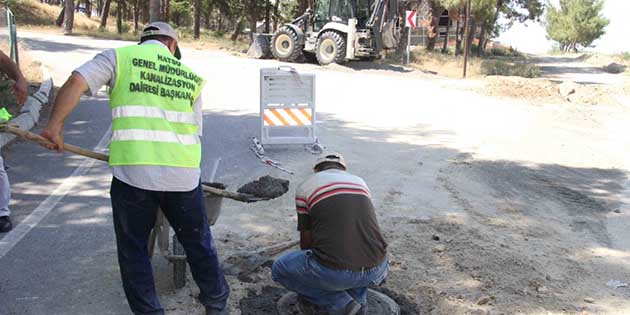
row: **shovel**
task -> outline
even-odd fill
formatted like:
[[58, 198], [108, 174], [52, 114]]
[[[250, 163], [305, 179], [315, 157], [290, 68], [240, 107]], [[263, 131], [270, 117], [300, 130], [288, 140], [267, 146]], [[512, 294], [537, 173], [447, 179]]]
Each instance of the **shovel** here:
[[[250, 203], [260, 201], [270, 200], [272, 198], [265, 198], [252, 195], [229, 191], [213, 187], [206, 185], [202, 185], [202, 190], [211, 194], [231, 199], [242, 202]], [[21, 138], [38, 143], [42, 146], [52, 145], [53, 143], [47, 139], [39, 135], [29, 131], [23, 130], [18, 127], [6, 124], [0, 124], [0, 132], [5, 132], [13, 134]], [[96, 152], [79, 147], [68, 143], [64, 143], [64, 150], [76, 154], [101, 161], [108, 162], [110, 157], [106, 154]]]
[[225, 274], [235, 276], [240, 280], [244, 282], [251, 282], [248, 276], [262, 266], [273, 261], [273, 257], [286, 250], [299, 244], [299, 240], [292, 240], [265, 247], [252, 251], [239, 252], [230, 256], [223, 261], [222, 266]]

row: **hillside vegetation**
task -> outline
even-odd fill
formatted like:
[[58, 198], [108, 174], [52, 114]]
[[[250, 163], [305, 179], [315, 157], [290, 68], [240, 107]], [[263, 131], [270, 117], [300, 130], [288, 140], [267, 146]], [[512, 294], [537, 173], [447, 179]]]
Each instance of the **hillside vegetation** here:
[[[36, 0], [14, 0], [7, 3], [10, 9], [14, 12], [18, 26], [30, 25], [34, 26], [53, 27], [58, 27], [54, 24], [61, 11], [61, 7], [41, 3]], [[75, 14], [74, 26], [79, 30], [88, 31], [96, 31], [99, 26], [99, 21], [91, 19], [81, 14]]]

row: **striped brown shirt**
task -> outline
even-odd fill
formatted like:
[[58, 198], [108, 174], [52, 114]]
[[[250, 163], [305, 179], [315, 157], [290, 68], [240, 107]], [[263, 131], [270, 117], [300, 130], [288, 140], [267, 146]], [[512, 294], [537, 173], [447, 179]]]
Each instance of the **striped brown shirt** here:
[[332, 169], [316, 173], [304, 181], [296, 190], [296, 204], [298, 215], [298, 230], [303, 231], [308, 230], [312, 231], [312, 250], [316, 259], [322, 264], [330, 268], [356, 270], [375, 267], [384, 261], [386, 253], [387, 244], [381, 234], [371, 199], [370, 191], [365, 183], [361, 178], [341, 170]]

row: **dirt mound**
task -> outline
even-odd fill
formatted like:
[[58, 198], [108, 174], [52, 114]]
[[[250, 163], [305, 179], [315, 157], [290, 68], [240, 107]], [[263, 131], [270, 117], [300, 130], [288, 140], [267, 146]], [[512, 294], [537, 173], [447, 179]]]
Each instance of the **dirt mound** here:
[[580, 85], [578, 89], [572, 94], [568, 96], [567, 101], [577, 104], [584, 105], [605, 105], [616, 104], [616, 100], [611, 96], [613, 93], [611, 88], [603, 86], [593, 85]]
[[289, 180], [287, 180], [276, 178], [267, 175], [262, 177], [257, 180], [248, 183], [240, 187], [236, 192], [248, 194], [258, 197], [267, 198], [275, 198], [279, 197], [283, 195], [288, 191], [289, 187]]
[[516, 98], [538, 104], [543, 103], [562, 104], [571, 103], [579, 105], [613, 105], [618, 103], [612, 96], [614, 93], [614, 87], [610, 87], [598, 85], [573, 83], [574, 82], [566, 82], [559, 84], [546, 79], [530, 79], [519, 77], [490, 76], [486, 78], [486, 84], [483, 91], [486, 95]]
[[562, 102], [563, 100], [559, 94], [556, 84], [546, 79], [529, 79], [520, 77], [488, 76], [486, 79], [486, 84], [484, 91], [487, 95], [518, 98], [525, 100], [545, 101], [552, 102]]

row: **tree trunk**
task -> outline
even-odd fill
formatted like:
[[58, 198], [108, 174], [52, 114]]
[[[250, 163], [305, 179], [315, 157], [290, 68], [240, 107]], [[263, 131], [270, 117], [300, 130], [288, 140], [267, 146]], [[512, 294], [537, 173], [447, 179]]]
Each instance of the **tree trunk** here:
[[477, 53], [476, 51], [477, 57], [481, 57], [484, 53], [484, 46], [486, 35], [487, 27], [488, 26], [484, 23], [481, 28], [480, 33], [479, 40], [477, 48]]
[[199, 0], [194, 0], [194, 39], [199, 39], [200, 35], [201, 12], [201, 1]]
[[138, 2], [137, 0], [134, 4], [133, 11], [134, 29], [134, 30], [136, 33], [139, 29], [139, 23], [140, 7]]
[[250, 17], [250, 42], [254, 43], [253, 42], [254, 38], [254, 33], [258, 32], [257, 31], [257, 18], [255, 14], [252, 14]]
[[143, 1], [142, 14], [142, 21], [144, 24], [148, 24], [150, 20], [151, 4], [149, 3], [153, 0], [149, 1]]
[[88, 18], [91, 18], [92, 8], [91, 1], [89, 0], [85, 0], [86, 14]]
[[107, 21], [109, 14], [111, 2], [111, 0], [105, 0], [104, 6], [102, 11], [101, 14], [101, 20], [99, 28], [104, 29], [105, 29], [107, 25]]
[[100, 17], [102, 13], [103, 7], [103, 0], [98, 0], [97, 3], [97, 15]]
[[[166, 22], [170, 21], [171, 17], [170, 8], [170, 0], [166, 0], [165, 4], [165, 8], [164, 13], [163, 20]], [[180, 24], [178, 23], [177, 23], [178, 25]], [[178, 18], [179, 20], [179, 17]]]
[[224, 28], [223, 27], [223, 16], [222, 12], [219, 12], [218, 18], [218, 22], [217, 31], [219, 32], [223, 32]]
[[207, 30], [210, 30], [211, 26], [211, 17], [213, 9], [213, 7], [212, 3], [209, 3], [207, 7], [205, 8], [204, 13], [204, 25]]
[[432, 3], [431, 3], [429, 7], [429, 15], [430, 23], [427, 30], [427, 50], [432, 52], [435, 48], [436, 42], [439, 35], [439, 20], [442, 12], [439, 7]]
[[279, 15], [279, 7], [280, 1], [278, 0], [276, 0], [274, 5], [273, 12], [274, 18], [273, 31], [275, 32], [278, 28], [280, 16]]
[[67, 35], [68, 34], [72, 34], [73, 25], [74, 19], [74, 0], [65, 0], [65, 11], [64, 28], [63, 33]]
[[467, 39], [466, 39], [469, 44], [465, 44], [468, 46], [468, 49], [472, 49], [472, 46], [474, 42], [474, 40], [476, 29], [476, 23], [475, 19], [471, 18], [469, 22], [470, 24], [469, 28], [470, 32], [468, 35]]
[[449, 17], [446, 28], [446, 34], [445, 32], [444, 42], [442, 50], [442, 53], [445, 54], [448, 52], [448, 45], [450, 28], [450, 24], [451, 22], [450, 17]]
[[271, 5], [270, 0], [265, 0], [265, 25], [264, 32], [268, 34], [269, 32], [270, 34], [270, 29], [271, 11]]
[[160, 0], [150, 0], [149, 5], [150, 5], [149, 22], [154, 22], [160, 20]]
[[59, 27], [61, 27], [63, 24], [65, 17], [65, 5], [60, 12], [60, 13], [57, 18], [55, 22], [55, 25]]
[[243, 18], [239, 19], [234, 31], [231, 37], [231, 40], [235, 42], [241, 34], [243, 26]]
[[463, 33], [461, 29], [461, 26], [460, 19], [458, 19], [456, 25], [456, 43], [455, 54], [456, 56], [461, 54], [462, 39], [462, 35]]
[[122, 34], [122, 27], [123, 7], [123, 0], [119, 0], [117, 1], [116, 20], [116, 24], [117, 32], [118, 34]]

